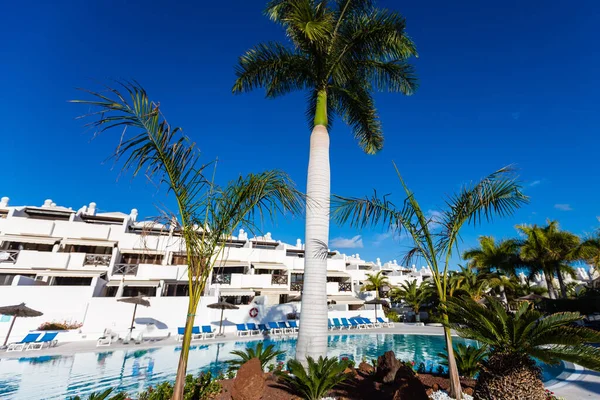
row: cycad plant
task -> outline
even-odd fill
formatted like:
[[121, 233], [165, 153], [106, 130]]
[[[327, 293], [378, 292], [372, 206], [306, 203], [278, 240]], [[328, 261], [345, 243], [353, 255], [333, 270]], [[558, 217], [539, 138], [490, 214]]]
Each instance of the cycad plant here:
[[389, 285], [389, 281], [388, 277], [384, 275], [382, 271], [380, 271], [374, 274], [367, 274], [364, 284], [361, 288], [361, 291], [376, 291], [376, 298], [380, 298], [381, 291], [384, 286]]
[[[446, 208], [440, 212], [428, 217], [395, 168], [406, 196], [402, 208], [397, 208], [386, 196], [378, 197], [376, 193], [372, 197], [362, 198], [338, 198], [334, 216], [339, 223], [349, 222], [352, 226], [361, 227], [381, 224], [397, 234], [407, 231], [414, 243], [414, 247], [407, 252], [403, 262], [409, 265], [414, 257], [423, 258], [431, 268], [433, 274], [432, 278], [442, 307], [442, 320], [447, 322], [448, 318], [443, 308], [447, 298], [449, 276], [448, 271], [454, 252], [457, 248], [460, 240], [460, 231], [465, 224], [478, 225], [483, 219], [490, 221], [495, 216], [507, 216], [529, 200], [521, 192], [521, 187], [515, 177], [511, 176], [511, 168], [503, 168], [491, 174], [476, 184], [464, 186], [459, 193], [446, 199]], [[448, 353], [450, 381], [450, 395], [457, 399], [462, 395], [458, 373], [453, 353], [452, 338], [449, 328], [445, 328], [446, 349]]]
[[[127, 395], [122, 392], [111, 396], [114, 390], [112, 387], [106, 390], [101, 392], [95, 392], [90, 394], [86, 399], [89, 400], [123, 400], [127, 399]], [[80, 396], [69, 397], [69, 400], [83, 400]]]
[[173, 399], [182, 400], [192, 331], [200, 298], [205, 288], [207, 279], [219, 257], [223, 252], [225, 242], [239, 226], [253, 227], [255, 216], [274, 218], [276, 214], [289, 212], [296, 213], [301, 209], [301, 196], [285, 173], [275, 170], [240, 177], [221, 187], [214, 182], [214, 170], [209, 172], [208, 164], [202, 164], [195, 143], [182, 133], [181, 128], [171, 126], [160, 111], [159, 104], [150, 100], [145, 90], [136, 83], [122, 83], [119, 88], [108, 88], [102, 93], [86, 91], [92, 99], [73, 101], [89, 106], [92, 110], [83, 117], [98, 118], [89, 123], [97, 134], [121, 128], [120, 139], [114, 155], [117, 161], [124, 160], [123, 170], [132, 169], [134, 177], [141, 173], [172, 196], [176, 205], [176, 211], [162, 210], [163, 221], [175, 231], [180, 233], [187, 258], [189, 294], [189, 302], [185, 320], [185, 330], [178, 367]]
[[325, 358], [321, 357], [316, 361], [311, 357], [307, 357], [307, 369], [297, 360], [290, 360], [288, 363], [289, 374], [285, 372], [277, 372], [279, 378], [289, 389], [293, 393], [306, 400], [319, 400], [326, 396], [332, 388], [346, 380], [350, 376], [344, 372], [349, 365], [347, 361], [339, 361], [334, 358]]
[[254, 347], [247, 347], [244, 351], [239, 350], [233, 351], [230, 353], [239, 357], [239, 358], [228, 361], [231, 369], [239, 369], [239, 367], [248, 361], [254, 358], [258, 358], [260, 360], [263, 371], [268, 363], [280, 355], [285, 354], [285, 351], [273, 351], [274, 346], [272, 343], [265, 348], [263, 348], [263, 343], [261, 342]]
[[[480, 370], [482, 361], [487, 357], [488, 351], [487, 346], [475, 347], [477, 346], [466, 345], [462, 343], [458, 343], [454, 349], [454, 354], [458, 370], [461, 377], [474, 378]], [[448, 366], [448, 359], [446, 353], [438, 353], [438, 357], [442, 358], [441, 365]]]
[[587, 328], [572, 326], [573, 323], [582, 319], [579, 313], [568, 312], [545, 315], [534, 309], [528, 302], [521, 302], [515, 314], [508, 313], [502, 303], [491, 297], [487, 298], [488, 305], [482, 305], [467, 297], [448, 299], [447, 306], [449, 321], [445, 324], [450, 328], [455, 329], [460, 336], [478, 341], [490, 348], [489, 358], [483, 364], [475, 392], [475, 399], [510, 399], [519, 398], [537, 400], [545, 399], [544, 386], [540, 379], [540, 372], [532, 357], [553, 365], [561, 360], [569, 361], [597, 371], [600, 370], [600, 349], [590, 346], [589, 343], [600, 343], [600, 333]]
[[402, 300], [412, 308], [415, 313], [415, 321], [420, 323], [420, 308], [427, 300], [431, 294], [431, 287], [428, 282], [423, 281], [418, 286], [416, 280], [411, 280], [413, 281], [404, 282], [398, 287], [393, 289], [391, 296], [395, 301]]
[[361, 148], [368, 154], [376, 154], [383, 146], [383, 135], [372, 92], [376, 90], [398, 92], [409, 96], [416, 90], [417, 82], [413, 67], [406, 60], [417, 55], [414, 44], [405, 33], [405, 20], [399, 13], [377, 8], [372, 0], [271, 0], [264, 13], [275, 23], [282, 26], [288, 39], [287, 43], [271, 42], [259, 44], [240, 57], [236, 70], [237, 78], [233, 87], [233, 93], [247, 92], [260, 87], [265, 88], [267, 98], [275, 98], [294, 91], [304, 91], [307, 95], [307, 114], [311, 131], [308, 169], [305, 237], [305, 268], [301, 320], [296, 355], [302, 361], [307, 355], [315, 358], [326, 354], [327, 338], [326, 258], [319, 256], [327, 249], [329, 237], [330, 191], [329, 130], [335, 115], [349, 125]]

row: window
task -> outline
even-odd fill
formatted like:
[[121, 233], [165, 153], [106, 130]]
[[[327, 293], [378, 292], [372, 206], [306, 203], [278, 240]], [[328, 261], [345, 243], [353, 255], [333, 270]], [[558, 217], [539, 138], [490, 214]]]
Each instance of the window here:
[[183, 254], [173, 254], [172, 259], [172, 265], [187, 265], [187, 255]]
[[71, 253], [85, 253], [89, 254], [108, 255], [112, 254], [112, 247], [102, 246], [97, 246], [75, 245], [66, 245], [64, 248], [64, 252]]
[[[12, 283], [14, 279], [17, 274], [0, 274], [0, 286], [10, 286]], [[33, 279], [36, 275], [26, 275], [22, 274], [19, 276], [22, 276]]]
[[291, 277], [291, 283], [302, 283], [303, 281], [303, 274], [292, 274]]
[[42, 251], [51, 252], [53, 248], [53, 245], [49, 244], [30, 243], [12, 242], [4, 242], [2, 246], [2, 250], [23, 250]]
[[91, 286], [92, 277], [55, 277], [54, 280], [53, 286]]
[[123, 291], [123, 297], [134, 297], [140, 295], [145, 296], [152, 297], [156, 296], [156, 292], [157, 288], [155, 287], [142, 287], [130, 286], [126, 286]]
[[112, 286], [110, 287], [105, 287], [105, 297], [115, 297], [117, 293], [118, 289], [118, 287]]
[[166, 284], [165, 286], [164, 295], [167, 296], [174, 296], [178, 297], [185, 296], [189, 296], [189, 284]]
[[145, 254], [134, 253], [130, 254], [123, 254], [121, 258], [121, 264], [148, 264], [161, 265], [163, 260], [164, 255], [158, 254]]

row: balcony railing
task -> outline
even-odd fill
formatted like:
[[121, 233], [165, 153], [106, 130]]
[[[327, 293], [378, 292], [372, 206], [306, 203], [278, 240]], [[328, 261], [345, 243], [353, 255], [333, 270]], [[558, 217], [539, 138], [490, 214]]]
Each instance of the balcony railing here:
[[231, 279], [232, 275], [230, 274], [213, 274], [212, 279], [212, 284], [231, 284]]
[[282, 275], [273, 274], [272, 277], [271, 283], [274, 284], [276, 284], [287, 285], [288, 281], [288, 274]]
[[84, 265], [105, 266], [109, 266], [112, 256], [112, 255], [89, 254], [88, 254], [86, 254], [85, 257], [84, 261]]
[[293, 291], [297, 291], [301, 292], [303, 289], [303, 283], [301, 282], [297, 282], [295, 283], [291, 283], [290, 290]]
[[351, 287], [351, 283], [338, 282], [338, 288], [339, 292], [349, 292], [352, 290]]
[[138, 270], [138, 264], [115, 264], [112, 274], [115, 275], [136, 275]]
[[0, 263], [12, 263], [14, 264], [17, 260], [19, 254], [19, 250], [0, 250]]

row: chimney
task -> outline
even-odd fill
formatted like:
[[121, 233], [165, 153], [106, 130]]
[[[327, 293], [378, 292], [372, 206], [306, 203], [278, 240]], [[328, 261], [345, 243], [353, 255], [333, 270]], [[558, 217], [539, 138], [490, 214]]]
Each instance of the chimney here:
[[51, 199], [46, 199], [43, 204], [42, 207], [51, 207], [53, 202], [52, 201]]
[[302, 249], [302, 243], [301, 239], [297, 239], [296, 243], [296, 247], [299, 249]]
[[137, 220], [138, 214], [138, 210], [134, 208], [134, 209], [131, 210], [130, 214], [130, 218], [132, 222], [136, 222]]
[[95, 202], [91, 202], [89, 205], [87, 212], [88, 215], [96, 215], [96, 204]]
[[5, 197], [7, 196], [0, 198], [0, 207], [7, 207], [9, 203], [9, 197]]

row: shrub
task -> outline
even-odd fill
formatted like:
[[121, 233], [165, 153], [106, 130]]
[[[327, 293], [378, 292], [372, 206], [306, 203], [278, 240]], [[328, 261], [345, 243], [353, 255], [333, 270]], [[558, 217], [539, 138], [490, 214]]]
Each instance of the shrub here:
[[391, 310], [387, 312], [386, 311], [385, 315], [387, 319], [391, 322], [401, 322], [400, 319], [400, 318], [397, 312]]
[[[213, 379], [211, 373], [208, 372], [200, 375], [196, 378], [191, 375], [187, 375], [184, 388], [184, 400], [202, 400], [211, 398], [221, 392], [221, 385], [217, 380]], [[170, 400], [173, 394], [173, 384], [169, 382], [165, 382], [138, 394], [138, 400]]]
[[250, 359], [257, 358], [260, 360], [262, 369], [264, 370], [268, 363], [274, 359], [278, 356], [285, 353], [282, 351], [274, 351], [273, 349], [274, 345], [270, 345], [263, 349], [263, 343], [261, 342], [256, 345], [256, 348], [248, 347], [243, 351], [233, 351], [230, 353], [236, 355], [240, 358], [228, 361], [228, 363], [230, 366], [230, 370], [234, 370], [239, 369], [240, 366], [250, 360]]
[[[461, 376], [469, 378], [474, 378], [481, 368], [481, 362], [487, 357], [488, 351], [486, 346], [479, 348], [472, 346], [467, 346], [461, 343], [454, 347], [454, 354], [457, 365], [457, 368]], [[445, 366], [448, 366], [448, 358], [447, 353], [438, 353], [438, 356], [444, 360], [440, 363]]]
[[45, 322], [40, 325], [37, 330], [43, 331], [66, 330], [77, 329], [82, 327], [84, 323], [61, 321], [63, 322], [53, 321], [51, 322]]
[[[110, 397], [108, 396], [113, 392], [114, 388], [110, 388], [102, 392], [97, 392], [90, 394], [87, 398], [87, 400], [124, 400], [127, 398], [126, 394], [122, 392]], [[82, 400], [81, 396], [70, 397], [70, 400]]]
[[350, 377], [343, 372], [348, 367], [348, 363], [343, 361], [339, 362], [335, 359], [319, 357], [317, 361], [307, 356], [308, 370], [305, 370], [301, 363], [295, 359], [288, 362], [289, 375], [279, 371], [277, 375], [282, 382], [294, 393], [307, 400], [318, 400], [327, 396], [328, 392], [335, 386]]

